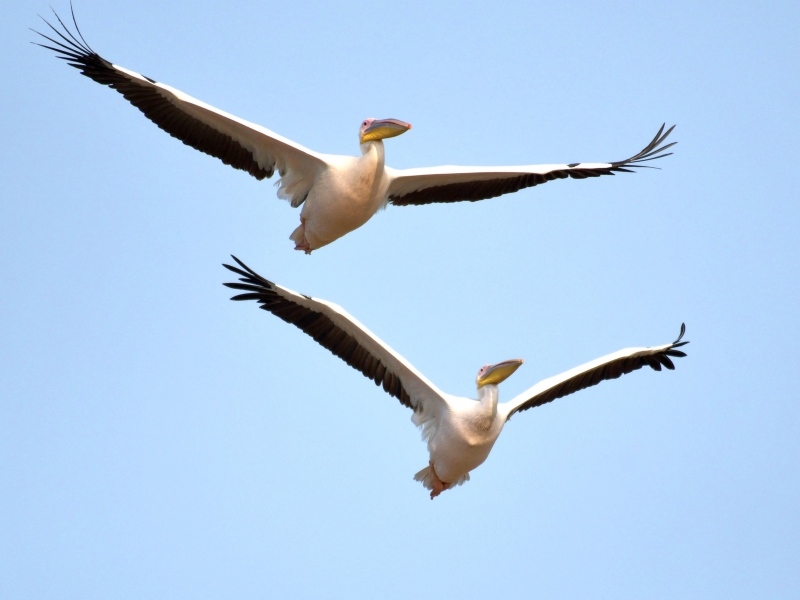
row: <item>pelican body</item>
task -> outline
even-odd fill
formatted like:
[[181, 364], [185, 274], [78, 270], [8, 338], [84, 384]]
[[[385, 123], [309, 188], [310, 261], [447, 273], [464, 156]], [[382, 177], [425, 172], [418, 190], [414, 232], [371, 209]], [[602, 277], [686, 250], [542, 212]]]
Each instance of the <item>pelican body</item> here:
[[640, 152], [628, 159], [612, 162], [532, 165], [508, 167], [470, 167], [448, 166], [399, 170], [386, 166], [383, 140], [407, 132], [412, 126], [396, 119], [366, 119], [359, 128], [360, 157], [317, 153], [258, 125], [224, 112], [167, 85], [108, 61], [91, 49], [81, 34], [73, 13], [74, 34], [56, 15], [60, 29], [45, 21], [57, 38], [38, 33], [52, 45], [37, 44], [53, 51], [92, 80], [115, 89], [159, 127], [184, 143], [258, 179], [270, 178], [277, 169], [280, 176], [278, 195], [296, 208], [301, 206], [300, 225], [290, 236], [297, 249], [309, 254], [365, 224], [380, 209], [388, 205], [404, 206], [484, 200], [557, 179], [598, 177], [645, 166], [641, 163], [670, 155], [664, 151], [676, 143], [663, 144], [674, 126], [665, 131], [663, 125], [651, 142]]
[[295, 248], [309, 253], [334, 241], [364, 224], [381, 208], [388, 185], [385, 168], [385, 153], [383, 139], [399, 135], [410, 129], [411, 125], [396, 119], [377, 119], [371, 118], [364, 121], [359, 130], [361, 157], [322, 155], [326, 165], [311, 188], [303, 204], [300, 216], [301, 224], [289, 237], [295, 243]]
[[679, 337], [672, 343], [654, 347], [628, 348], [605, 356], [540, 382], [507, 402], [499, 403], [499, 385], [524, 363], [520, 358], [482, 367], [476, 377], [477, 399], [459, 397], [444, 393], [402, 357], [339, 306], [329, 302], [294, 292], [263, 278], [234, 256], [237, 266], [223, 265], [240, 277], [239, 282], [225, 283], [227, 287], [245, 292], [231, 298], [238, 301], [256, 300], [261, 308], [296, 326], [338, 357], [373, 381], [413, 411], [412, 422], [420, 428], [429, 452], [429, 464], [413, 477], [428, 489], [432, 498], [469, 480], [471, 472], [486, 460], [505, 425], [512, 415], [641, 368], [646, 365], [657, 371], [675, 369], [670, 357], [684, 357], [685, 353], [676, 349], [688, 343], [681, 341], [686, 328], [682, 325]]
[[505, 375], [494, 383], [483, 383], [480, 372], [476, 379], [478, 400], [452, 396], [447, 396], [438, 418], [427, 422], [431, 423], [426, 432], [425, 421], [418, 420], [415, 412], [411, 421], [423, 428], [423, 440], [427, 436], [430, 464], [415, 475], [415, 479], [422, 482], [424, 486], [432, 491], [432, 498], [449, 488], [469, 480], [469, 473], [483, 463], [488, 457], [508, 418], [502, 411], [507, 407], [498, 405], [499, 395], [498, 384], [507, 377], [523, 363], [521, 359], [483, 367], [481, 372], [497, 373], [505, 370]]

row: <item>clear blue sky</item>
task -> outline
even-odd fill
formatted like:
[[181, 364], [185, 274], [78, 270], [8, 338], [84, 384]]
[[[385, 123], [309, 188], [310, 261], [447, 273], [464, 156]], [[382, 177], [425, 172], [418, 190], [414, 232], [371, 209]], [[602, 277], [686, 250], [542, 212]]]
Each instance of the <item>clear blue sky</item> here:
[[[24, 0], [6, 5], [0, 27], [2, 51], [0, 225], [0, 598], [76, 598], [788, 598], [800, 595], [800, 397], [797, 380], [799, 319], [797, 144], [800, 137], [800, 5], [796, 2], [553, 3], [184, 2], [76, 0], [84, 37], [103, 56], [324, 153], [358, 153], [356, 130], [365, 117], [396, 117], [413, 123], [412, 132], [386, 143], [388, 164], [395, 167], [617, 160], [640, 150], [664, 120], [676, 124], [676, 155], [659, 162], [663, 170], [584, 181], [559, 181], [484, 203], [387, 209], [363, 228], [309, 257], [293, 251], [288, 238], [299, 218], [266, 181], [261, 183], [169, 138], [120, 97], [28, 43], [48, 2]], [[675, 372], [641, 371], [517, 416], [469, 483], [432, 501], [412, 476], [428, 459], [407, 410], [297, 330], [252, 306], [229, 302], [222, 263], [232, 252], [282, 285], [341, 304], [449, 393], [471, 395], [479, 366], [519, 356], [527, 362], [500, 390], [506, 400], [535, 382], [619, 348], [671, 342], [685, 320], [691, 345]]]

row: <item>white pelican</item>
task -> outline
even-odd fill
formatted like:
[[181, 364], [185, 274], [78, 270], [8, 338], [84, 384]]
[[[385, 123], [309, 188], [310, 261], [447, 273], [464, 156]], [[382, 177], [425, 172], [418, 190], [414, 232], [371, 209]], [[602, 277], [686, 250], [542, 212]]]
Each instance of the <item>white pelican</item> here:
[[443, 491], [468, 481], [470, 472], [485, 461], [508, 419], [514, 414], [546, 403], [609, 379], [614, 379], [647, 365], [657, 371], [663, 366], [672, 371], [674, 365], [670, 358], [687, 356], [677, 348], [689, 342], [680, 342], [686, 329], [682, 323], [679, 337], [670, 344], [647, 348], [628, 348], [605, 356], [540, 382], [508, 402], [498, 403], [498, 385], [507, 378], [524, 362], [520, 358], [482, 367], [476, 376], [477, 400], [449, 395], [440, 390], [409, 363], [338, 305], [291, 291], [263, 278], [234, 256], [240, 268], [225, 264], [226, 268], [241, 276], [240, 283], [225, 283], [227, 287], [246, 292], [235, 296], [231, 300], [256, 300], [263, 309], [296, 326], [324, 347], [370, 379], [413, 411], [412, 422], [422, 429], [422, 437], [427, 443], [430, 456], [429, 465], [413, 476], [435, 497]]
[[111, 63], [92, 50], [81, 35], [73, 14], [76, 33], [72, 33], [55, 14], [63, 29], [59, 30], [45, 21], [61, 41], [36, 32], [56, 46], [38, 44], [53, 51], [94, 81], [115, 89], [163, 130], [187, 144], [259, 179], [270, 178], [276, 169], [280, 175], [277, 196], [290, 202], [292, 207], [302, 207], [299, 226], [290, 236], [297, 249], [309, 253], [330, 243], [364, 224], [381, 208], [389, 204], [403, 206], [487, 199], [557, 179], [571, 178], [580, 179], [630, 171], [644, 162], [669, 155], [665, 151], [675, 143], [662, 144], [674, 127], [664, 132], [664, 125], [645, 149], [628, 159], [607, 163], [582, 163], [495, 167], [464, 167], [450, 166], [396, 170], [385, 165], [383, 139], [397, 136], [411, 129], [411, 125], [395, 119], [366, 119], [359, 127], [360, 157], [330, 155], [314, 152], [265, 128], [219, 110], [169, 86]]

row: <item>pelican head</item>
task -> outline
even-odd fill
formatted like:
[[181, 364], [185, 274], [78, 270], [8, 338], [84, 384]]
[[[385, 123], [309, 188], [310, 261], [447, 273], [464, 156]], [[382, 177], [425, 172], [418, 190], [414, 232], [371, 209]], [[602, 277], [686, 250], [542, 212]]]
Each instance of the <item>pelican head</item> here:
[[517, 370], [524, 362], [522, 359], [514, 359], [491, 365], [486, 365], [481, 368], [477, 374], [476, 381], [478, 389], [488, 384], [498, 384], [502, 382]]
[[359, 131], [360, 144], [398, 136], [411, 129], [412, 125], [396, 119], [383, 119], [367, 118], [361, 125]]

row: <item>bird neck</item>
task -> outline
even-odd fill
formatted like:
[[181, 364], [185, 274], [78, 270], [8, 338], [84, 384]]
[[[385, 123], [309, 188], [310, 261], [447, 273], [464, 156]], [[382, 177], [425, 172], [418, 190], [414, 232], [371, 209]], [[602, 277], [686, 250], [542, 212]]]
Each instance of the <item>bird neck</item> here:
[[376, 140], [359, 145], [363, 156], [368, 156], [377, 160], [378, 166], [383, 167], [384, 163], [384, 145], [382, 140]]
[[497, 410], [499, 394], [499, 387], [495, 384], [488, 384], [478, 388], [478, 401], [481, 407], [480, 413], [482, 417], [487, 419], [489, 423], [493, 422], [497, 415]]

